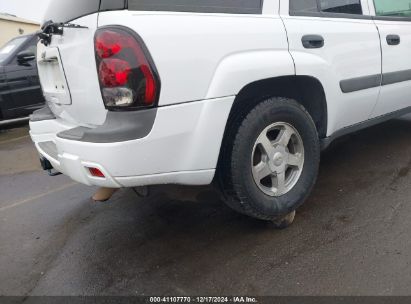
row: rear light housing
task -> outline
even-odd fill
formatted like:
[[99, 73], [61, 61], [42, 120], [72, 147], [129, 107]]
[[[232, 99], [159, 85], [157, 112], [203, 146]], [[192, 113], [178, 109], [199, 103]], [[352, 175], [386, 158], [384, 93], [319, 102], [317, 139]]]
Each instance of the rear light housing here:
[[119, 26], [111, 26], [109, 27], [103, 27], [97, 30], [95, 36], [95, 52], [98, 76], [103, 100], [106, 108], [113, 111], [123, 111], [150, 108], [157, 106], [160, 92], [160, 80], [153, 61], [141, 37], [131, 30], [127, 28]]

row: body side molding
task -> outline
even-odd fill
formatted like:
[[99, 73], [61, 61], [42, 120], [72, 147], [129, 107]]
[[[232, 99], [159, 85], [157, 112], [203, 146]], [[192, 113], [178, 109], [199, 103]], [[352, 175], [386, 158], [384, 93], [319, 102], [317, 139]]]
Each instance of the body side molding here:
[[349, 93], [358, 91], [372, 88], [377, 87], [381, 85], [383, 86], [411, 80], [411, 70], [405, 70], [399, 71], [386, 73], [374, 75], [365, 76], [361, 77], [348, 79], [340, 81], [340, 87], [343, 93]]
[[345, 93], [349, 93], [353, 92], [372, 88], [380, 86], [382, 82], [382, 78], [381, 74], [376, 74], [378, 75], [363, 76], [363, 77], [354, 78], [343, 80], [340, 83], [340, 87], [342, 92]]

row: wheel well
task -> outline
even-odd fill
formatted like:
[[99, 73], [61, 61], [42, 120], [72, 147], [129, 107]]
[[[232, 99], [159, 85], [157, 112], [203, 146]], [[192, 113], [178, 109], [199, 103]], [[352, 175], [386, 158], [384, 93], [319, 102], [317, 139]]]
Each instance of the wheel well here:
[[240, 91], [235, 100], [230, 114], [229, 123], [231, 117], [236, 115], [239, 111], [247, 113], [258, 103], [270, 97], [284, 97], [293, 99], [304, 106], [312, 118], [316, 126], [320, 138], [325, 138], [327, 131], [327, 105], [324, 90], [322, 84], [315, 78], [308, 76], [285, 76], [258, 81], [247, 85]]
[[[308, 76], [287, 76], [267, 79], [249, 84], [242, 89], [237, 96], [232, 107], [227, 123], [223, 141], [221, 148], [217, 171], [222, 173], [226, 165], [224, 159], [226, 155], [230, 155], [236, 132], [245, 116], [259, 103], [264, 100], [271, 97], [282, 97], [294, 99], [299, 103], [303, 105], [311, 116], [316, 126], [318, 134], [321, 139], [326, 137], [328, 119], [326, 98], [322, 84], [315, 78]], [[221, 186], [222, 179], [228, 179], [217, 173], [218, 182]]]

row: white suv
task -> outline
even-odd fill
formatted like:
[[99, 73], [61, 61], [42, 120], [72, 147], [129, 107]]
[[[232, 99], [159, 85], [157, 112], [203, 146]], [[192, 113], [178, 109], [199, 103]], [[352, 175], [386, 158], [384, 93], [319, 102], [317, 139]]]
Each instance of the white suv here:
[[38, 48], [38, 69], [47, 106], [30, 117], [31, 135], [47, 169], [53, 168], [84, 184], [112, 188], [134, 187], [157, 184], [205, 185], [217, 181], [229, 205], [238, 211], [262, 220], [292, 219], [296, 210], [309, 195], [317, 176], [321, 150], [337, 137], [408, 112], [411, 108], [411, 0], [201, 0], [54, 0], [49, 8]]

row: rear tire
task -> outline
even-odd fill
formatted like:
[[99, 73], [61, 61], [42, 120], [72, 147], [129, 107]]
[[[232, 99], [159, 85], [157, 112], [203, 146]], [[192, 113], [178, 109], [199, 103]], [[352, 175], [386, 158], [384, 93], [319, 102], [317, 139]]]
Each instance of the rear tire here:
[[234, 120], [231, 120], [220, 160], [219, 177], [226, 200], [227, 205], [236, 211], [261, 220], [272, 221], [277, 228], [286, 228], [294, 221], [295, 211], [306, 199], [314, 186], [318, 173], [320, 157], [320, 148], [319, 139], [315, 124], [305, 108], [294, 100], [276, 97], [268, 99], [259, 103], [247, 113], [236, 113]]

